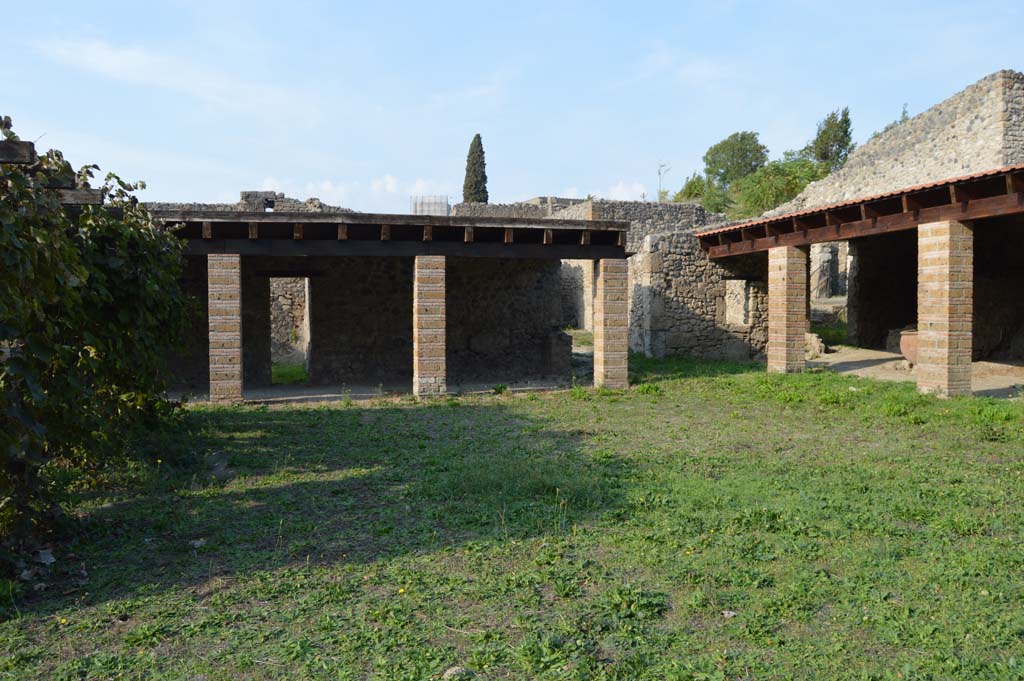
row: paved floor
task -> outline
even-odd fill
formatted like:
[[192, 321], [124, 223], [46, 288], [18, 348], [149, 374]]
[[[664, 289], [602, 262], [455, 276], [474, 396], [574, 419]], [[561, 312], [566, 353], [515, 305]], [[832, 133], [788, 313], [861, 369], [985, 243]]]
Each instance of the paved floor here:
[[[839, 346], [836, 350], [808, 363], [812, 367], [826, 367], [839, 373], [846, 373], [883, 380], [916, 382], [916, 369], [907, 369], [901, 355], [882, 351]], [[975, 395], [1008, 398], [1020, 398], [1024, 392], [1024, 362], [1008, 363], [986, 362], [974, 362], [972, 369], [972, 387]]]

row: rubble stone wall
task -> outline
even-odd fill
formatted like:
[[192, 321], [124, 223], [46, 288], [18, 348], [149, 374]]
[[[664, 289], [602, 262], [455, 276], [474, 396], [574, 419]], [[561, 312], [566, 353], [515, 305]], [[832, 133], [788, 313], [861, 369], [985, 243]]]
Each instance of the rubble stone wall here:
[[[629, 259], [630, 313], [630, 350], [654, 357], [681, 354], [711, 359], [747, 360], [764, 356], [767, 343], [767, 254], [760, 253], [714, 261], [709, 260], [690, 231], [663, 234], [650, 234], [645, 237], [637, 253]], [[729, 306], [737, 304], [743, 305], [743, 315], [749, 323], [736, 323], [738, 316], [729, 313]], [[742, 280], [743, 286], [728, 285], [729, 280]]]
[[516, 260], [448, 257], [446, 271], [447, 353], [450, 385], [467, 382], [490, 381], [506, 383], [536, 378], [569, 378], [571, 366], [571, 339], [564, 331], [562, 306], [559, 294], [562, 282], [560, 262], [555, 260]]
[[307, 355], [309, 338], [309, 322], [307, 314], [306, 293], [307, 279], [299, 277], [276, 277], [270, 279], [271, 331], [271, 350], [273, 362], [305, 363]]

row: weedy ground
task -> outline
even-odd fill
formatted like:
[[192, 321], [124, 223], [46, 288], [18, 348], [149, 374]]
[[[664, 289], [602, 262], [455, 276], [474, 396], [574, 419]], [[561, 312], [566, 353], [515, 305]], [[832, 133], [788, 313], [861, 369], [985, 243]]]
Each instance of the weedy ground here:
[[[26, 586], [7, 597], [0, 626], [0, 678], [245, 678], [428, 679], [460, 666], [450, 677], [483, 679], [1024, 678], [1024, 415], [1021, 401], [923, 398], [912, 387], [828, 374], [769, 376], [757, 365], [633, 359], [634, 387], [624, 392], [584, 390], [532, 395], [506, 393], [417, 403], [401, 399], [318, 407], [189, 408], [178, 427], [150, 438], [161, 463], [110, 473], [107, 479], [75, 487], [69, 507], [78, 520], [82, 538], [55, 551], [56, 562], [45, 591]], [[211, 477], [207, 461], [230, 461]]]
[[295, 384], [304, 383], [309, 380], [309, 375], [303, 363], [274, 362], [271, 368], [272, 384]]

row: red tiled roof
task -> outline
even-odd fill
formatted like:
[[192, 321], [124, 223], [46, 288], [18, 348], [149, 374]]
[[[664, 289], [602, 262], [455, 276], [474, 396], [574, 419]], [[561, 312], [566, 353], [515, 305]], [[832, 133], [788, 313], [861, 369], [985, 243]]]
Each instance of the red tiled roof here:
[[919, 185], [901, 189], [804, 210], [775, 216], [764, 216], [743, 222], [726, 225], [712, 229], [694, 233], [694, 237], [704, 237], [785, 220], [876, 201], [960, 183], [980, 180], [1016, 171], [1024, 171], [1024, 163], [1001, 168]]

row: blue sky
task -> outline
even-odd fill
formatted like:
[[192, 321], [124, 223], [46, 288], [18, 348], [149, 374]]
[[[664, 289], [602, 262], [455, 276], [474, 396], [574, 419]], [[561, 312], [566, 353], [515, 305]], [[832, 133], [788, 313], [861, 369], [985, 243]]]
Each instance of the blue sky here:
[[671, 163], [665, 184], [676, 190], [688, 174], [701, 168], [706, 147], [737, 130], [757, 130], [774, 157], [804, 144], [827, 112], [849, 105], [858, 142], [895, 118], [905, 102], [914, 115], [1000, 67], [1024, 70], [1021, 34], [1024, 10], [1007, 2], [790, 2], [638, 3], [526, 2], [476, 3], [322, 2], [57, 2], [17, 0], [4, 9], [5, 36], [18, 36], [5, 51], [0, 114], [12, 115], [17, 133], [44, 148], [60, 148], [75, 166], [93, 162], [130, 180], [146, 180], [145, 200], [235, 201], [241, 189], [272, 189], [367, 211], [408, 212], [410, 194], [447, 194], [460, 201], [466, 153], [473, 133], [483, 134], [492, 203], [552, 194], [637, 199], [656, 195], [658, 162]]

